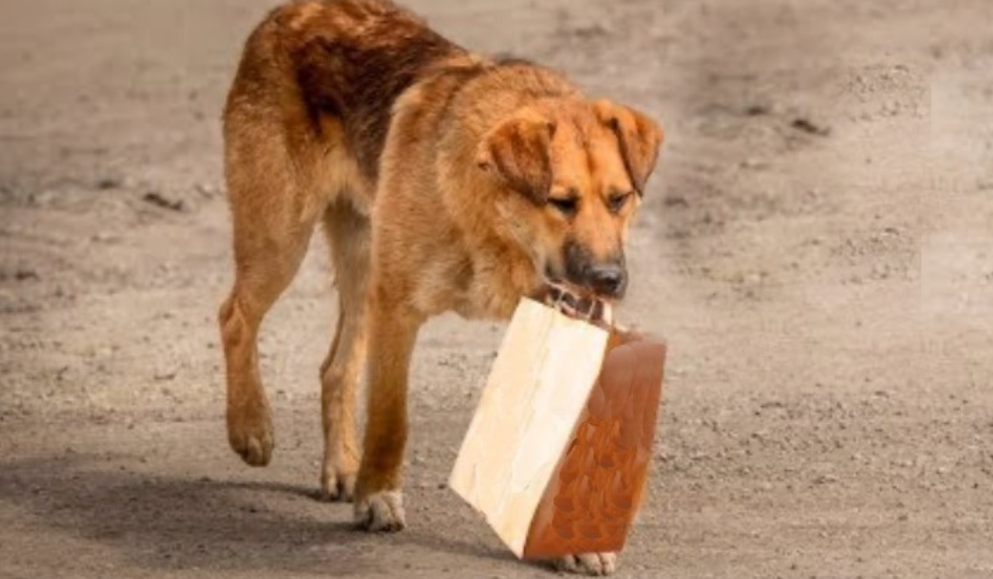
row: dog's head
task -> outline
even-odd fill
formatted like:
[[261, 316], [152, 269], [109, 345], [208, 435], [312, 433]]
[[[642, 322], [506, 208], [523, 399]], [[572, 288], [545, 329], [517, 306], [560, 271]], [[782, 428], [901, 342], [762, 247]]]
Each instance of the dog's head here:
[[536, 268], [547, 281], [571, 286], [580, 292], [611, 300], [623, 298], [627, 284], [624, 250], [628, 227], [642, 200], [646, 183], [654, 168], [663, 136], [661, 129], [644, 114], [609, 101], [552, 100], [521, 109], [492, 128], [481, 141], [476, 162], [504, 191], [497, 202], [505, 225], [534, 258]]

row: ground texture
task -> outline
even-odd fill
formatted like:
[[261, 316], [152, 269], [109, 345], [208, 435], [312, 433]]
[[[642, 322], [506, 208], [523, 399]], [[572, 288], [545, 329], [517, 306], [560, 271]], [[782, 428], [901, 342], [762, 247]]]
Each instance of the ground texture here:
[[[590, 91], [636, 104], [661, 119], [669, 139], [631, 242], [632, 294], [620, 316], [668, 337], [670, 358], [648, 504], [621, 560], [620, 577], [823, 578], [993, 578], [993, 34], [993, 3], [983, 0], [513, 0], [409, 1], [446, 35], [484, 52], [511, 51], [563, 69]], [[317, 369], [326, 351], [335, 314], [332, 281], [323, 247], [315, 246], [302, 274], [266, 322], [262, 343], [264, 376], [275, 410], [277, 453], [269, 469], [246, 468], [227, 447], [223, 426], [223, 381], [215, 313], [233, 275], [220, 161], [219, 114], [243, 38], [271, 5], [260, 0], [5, 0], [0, 12], [0, 577], [62, 578], [382, 576], [545, 577], [549, 571], [513, 561], [486, 526], [444, 486], [502, 330], [498, 325], [439, 318], [421, 337], [412, 376], [413, 436], [408, 457], [408, 531], [386, 538], [353, 531], [350, 507], [315, 501], [320, 453]]]

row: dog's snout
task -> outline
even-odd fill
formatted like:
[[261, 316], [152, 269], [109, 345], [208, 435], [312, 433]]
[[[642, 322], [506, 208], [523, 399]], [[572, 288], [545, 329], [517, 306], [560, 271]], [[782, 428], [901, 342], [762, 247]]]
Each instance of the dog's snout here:
[[625, 291], [627, 283], [627, 276], [623, 267], [615, 264], [593, 267], [590, 273], [590, 284], [595, 292], [599, 295], [611, 298], [618, 298], [622, 297]]
[[585, 245], [570, 241], [566, 246], [564, 254], [564, 280], [587, 292], [606, 299], [618, 300], [624, 297], [627, 284], [627, 271], [623, 254], [618, 251], [598, 259], [594, 257], [593, 253]]

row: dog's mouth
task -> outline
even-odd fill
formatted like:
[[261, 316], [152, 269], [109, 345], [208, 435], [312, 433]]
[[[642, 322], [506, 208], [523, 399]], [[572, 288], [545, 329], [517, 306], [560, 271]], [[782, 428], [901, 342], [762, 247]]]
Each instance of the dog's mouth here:
[[548, 305], [557, 309], [569, 317], [587, 320], [593, 322], [604, 323], [608, 325], [612, 323], [613, 300], [599, 296], [585, 288], [560, 280], [546, 279], [543, 287], [540, 291], [539, 299]]

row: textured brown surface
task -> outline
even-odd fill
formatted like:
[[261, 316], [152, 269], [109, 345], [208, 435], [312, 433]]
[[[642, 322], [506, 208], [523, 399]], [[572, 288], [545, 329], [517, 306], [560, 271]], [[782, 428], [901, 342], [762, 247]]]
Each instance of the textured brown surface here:
[[601, 375], [591, 393], [572, 440], [535, 513], [524, 552], [524, 558], [542, 558], [574, 553], [619, 551], [623, 547], [629, 527], [641, 503], [661, 396], [662, 379], [666, 349], [663, 343], [644, 339], [638, 335], [614, 333], [611, 337]]

